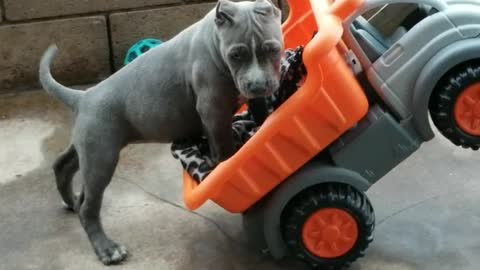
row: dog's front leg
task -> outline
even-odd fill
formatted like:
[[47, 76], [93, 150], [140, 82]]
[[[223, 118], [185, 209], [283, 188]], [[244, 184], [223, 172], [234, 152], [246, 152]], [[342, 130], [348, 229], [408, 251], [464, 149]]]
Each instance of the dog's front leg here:
[[216, 102], [213, 100], [203, 101], [199, 98], [199, 104], [196, 106], [203, 125], [205, 134], [208, 140], [211, 158], [215, 163], [219, 163], [229, 158], [234, 152], [234, 146], [230, 111], [231, 113], [231, 108], [226, 104], [224, 100], [220, 102]]
[[227, 159], [233, 155], [234, 151], [234, 146], [232, 129], [231, 124], [231, 119], [230, 117], [226, 119], [207, 119], [204, 123], [204, 128], [208, 139], [209, 147], [212, 159], [215, 163], [219, 163]]

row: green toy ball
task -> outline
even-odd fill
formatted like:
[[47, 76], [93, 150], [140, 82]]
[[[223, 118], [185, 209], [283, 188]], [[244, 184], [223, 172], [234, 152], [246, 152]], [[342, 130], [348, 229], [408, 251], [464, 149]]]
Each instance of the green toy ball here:
[[133, 61], [135, 59], [142, 54], [159, 45], [163, 42], [162, 41], [157, 39], [147, 38], [149, 39], [143, 39], [134, 44], [127, 52], [126, 56], [124, 60], [124, 65], [126, 65]]

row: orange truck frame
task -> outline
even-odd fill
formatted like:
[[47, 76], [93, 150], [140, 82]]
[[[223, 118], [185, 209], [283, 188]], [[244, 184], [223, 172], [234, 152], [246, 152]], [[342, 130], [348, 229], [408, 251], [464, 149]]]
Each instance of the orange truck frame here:
[[[187, 208], [194, 211], [210, 199], [230, 213], [242, 213], [246, 234], [254, 247], [269, 252], [275, 259], [290, 255], [323, 269], [338, 269], [351, 263], [362, 255], [372, 240], [375, 223], [374, 210], [365, 193], [368, 188], [418, 149], [422, 143], [434, 138], [428, 119], [428, 111], [441, 132], [455, 144], [477, 150], [480, 143], [480, 43], [479, 11], [471, 7], [451, 4], [442, 0], [289, 0], [290, 14], [283, 26], [285, 48], [304, 46], [303, 61], [307, 71], [305, 82], [286, 102], [270, 115], [258, 131], [233, 157], [221, 163], [200, 185], [184, 172], [184, 200]], [[366, 12], [396, 3], [408, 3], [415, 5], [415, 9], [390, 37], [385, 37], [362, 16]], [[443, 28], [445, 41], [419, 37], [428, 36], [430, 24]], [[381, 72], [396, 64], [408, 67], [413, 73], [392, 71], [387, 76]], [[465, 26], [467, 20], [457, 19], [459, 15], [477, 17], [475, 25]], [[391, 87], [400, 75], [405, 83], [398, 90]], [[454, 38], [454, 34], [463, 31], [462, 38]], [[441, 26], [446, 17], [451, 25]], [[429, 49], [422, 52], [417, 46]], [[449, 85], [453, 78], [455, 85]]]

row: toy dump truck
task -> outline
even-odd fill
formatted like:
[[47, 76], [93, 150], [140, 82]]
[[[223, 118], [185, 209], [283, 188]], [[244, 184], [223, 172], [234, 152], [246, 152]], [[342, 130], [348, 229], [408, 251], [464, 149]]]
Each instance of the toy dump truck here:
[[[248, 238], [261, 250], [268, 251], [275, 259], [290, 255], [323, 269], [338, 269], [349, 264], [362, 255], [372, 239], [375, 223], [374, 210], [364, 192], [387, 173], [419, 148], [422, 143], [435, 137], [428, 116], [444, 136], [457, 145], [476, 150], [480, 147], [480, 1], [404, 0], [289, 0], [290, 14], [283, 26], [285, 48], [304, 46], [303, 59], [307, 74], [304, 84], [267, 119], [258, 132], [232, 157], [219, 165], [200, 185], [184, 173], [184, 202], [192, 211], [210, 199], [231, 213], [242, 213]], [[386, 5], [410, 3], [414, 8], [390, 33], [383, 33], [372, 25], [363, 15]]]

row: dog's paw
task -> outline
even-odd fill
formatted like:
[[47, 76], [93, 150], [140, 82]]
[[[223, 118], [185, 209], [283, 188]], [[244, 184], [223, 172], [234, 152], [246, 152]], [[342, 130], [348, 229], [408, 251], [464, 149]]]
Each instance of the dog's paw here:
[[62, 199], [62, 205], [65, 210], [69, 212], [75, 212], [74, 207], [69, 205], [64, 201]]
[[105, 243], [100, 246], [102, 247], [97, 247], [96, 246], [95, 251], [98, 257], [102, 262], [103, 264], [108, 265], [116, 264], [120, 263], [125, 260], [128, 256], [128, 252], [126, 248], [124, 246], [120, 245], [117, 244], [112, 241], [109, 241], [109, 243]]
[[62, 200], [62, 204], [65, 210], [72, 212], [78, 212], [80, 207], [83, 202], [84, 198], [83, 192], [81, 193], [75, 194], [72, 196], [72, 200], [69, 203], [64, 200]]

